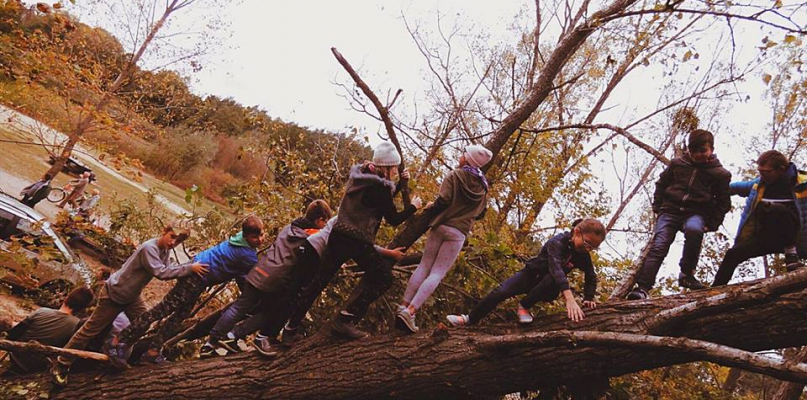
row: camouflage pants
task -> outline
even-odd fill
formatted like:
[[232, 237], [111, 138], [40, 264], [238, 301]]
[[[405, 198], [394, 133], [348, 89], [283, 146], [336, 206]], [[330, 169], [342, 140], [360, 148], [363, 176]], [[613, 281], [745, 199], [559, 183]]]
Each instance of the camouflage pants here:
[[197, 301], [206, 288], [201, 278], [195, 274], [179, 279], [178, 281], [161, 302], [143, 314], [119, 334], [119, 341], [131, 346], [147, 332], [152, 323], [167, 317], [166, 321], [162, 324], [151, 341], [151, 347], [156, 348], [161, 347], [167, 336], [174, 332], [189, 315]]

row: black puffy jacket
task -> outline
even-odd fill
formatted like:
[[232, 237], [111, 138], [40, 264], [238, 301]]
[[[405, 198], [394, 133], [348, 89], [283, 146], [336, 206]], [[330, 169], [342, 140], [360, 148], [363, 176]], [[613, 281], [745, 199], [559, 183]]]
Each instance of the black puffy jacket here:
[[657, 213], [665, 212], [674, 214], [699, 215], [703, 217], [707, 228], [711, 231], [715, 230], [722, 224], [725, 214], [731, 209], [729, 186], [731, 178], [731, 173], [723, 167], [717, 157], [713, 155], [706, 163], [698, 164], [693, 161], [688, 153], [682, 157], [673, 159], [670, 164], [661, 174], [656, 184], [653, 205], [653, 211]]

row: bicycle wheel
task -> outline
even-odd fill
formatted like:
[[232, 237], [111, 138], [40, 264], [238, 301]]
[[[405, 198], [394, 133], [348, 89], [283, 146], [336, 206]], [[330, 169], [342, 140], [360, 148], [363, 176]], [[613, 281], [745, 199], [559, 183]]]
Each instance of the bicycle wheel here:
[[62, 201], [66, 196], [66, 194], [64, 190], [60, 188], [53, 188], [48, 195], [47, 200], [53, 203], [56, 203]]

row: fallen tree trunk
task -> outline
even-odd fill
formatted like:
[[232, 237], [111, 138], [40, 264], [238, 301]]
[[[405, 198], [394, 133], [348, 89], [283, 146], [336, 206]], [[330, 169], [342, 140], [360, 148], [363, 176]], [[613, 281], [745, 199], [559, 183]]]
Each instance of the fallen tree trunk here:
[[[635, 302], [620, 301], [609, 303], [589, 313], [584, 321], [573, 323], [563, 315], [540, 316], [530, 328], [520, 328], [512, 324], [454, 329], [425, 329], [414, 335], [390, 333], [352, 342], [341, 341], [322, 332], [308, 339], [276, 360], [266, 360], [253, 353], [127, 370], [125, 374], [97, 379], [91, 375], [74, 374], [66, 390], [53, 394], [51, 398], [88, 398], [145, 399], [216, 398], [224, 395], [232, 399], [296, 399], [453, 398], [497, 395], [584, 380], [588, 377], [615, 376], [669, 365], [704, 360], [806, 382], [807, 366], [778, 361], [747, 352], [807, 345], [807, 273], [806, 269], [772, 279]], [[704, 305], [704, 312], [692, 311], [687, 305], [694, 302]], [[719, 303], [719, 299], [738, 300]]]

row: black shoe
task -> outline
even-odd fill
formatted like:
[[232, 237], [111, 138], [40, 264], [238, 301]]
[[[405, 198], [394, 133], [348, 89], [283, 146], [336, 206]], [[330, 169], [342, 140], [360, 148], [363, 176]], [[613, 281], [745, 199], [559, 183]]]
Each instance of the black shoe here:
[[216, 350], [218, 348], [209, 342], [207, 342], [201, 347], [199, 352], [200, 358], [204, 359], [218, 356], [219, 355]]
[[212, 344], [219, 348], [226, 350], [229, 353], [238, 353], [243, 352], [238, 345], [238, 339], [232, 339], [226, 338], [224, 339], [212, 341]]
[[790, 272], [794, 271], [804, 266], [801, 262], [797, 254], [786, 254], [785, 257], [786, 269]]
[[704, 289], [708, 287], [696, 279], [693, 275], [689, 275], [680, 273], [678, 283], [683, 288], [687, 288], [693, 290], [697, 290]]
[[68, 381], [69, 366], [58, 361], [58, 359], [53, 362], [50, 371], [51, 375], [51, 379], [54, 384], [60, 387], [64, 387], [67, 385]]
[[647, 291], [642, 288], [637, 286], [637, 287], [632, 290], [627, 296], [628, 301], [629, 300], [641, 300], [648, 299], [649, 295]]
[[295, 329], [289, 329], [288, 327], [284, 327], [281, 336], [281, 342], [284, 346], [291, 347], [297, 343], [304, 339], [305, 335], [299, 327]]
[[351, 339], [360, 339], [368, 336], [368, 333], [358, 329], [351, 319], [352, 318], [341, 313], [332, 323], [331, 330], [335, 333], [341, 336]]
[[277, 348], [273, 345], [272, 341], [269, 337], [265, 336], [257, 335], [252, 343], [253, 347], [263, 356], [272, 358], [277, 356], [279, 352]]

